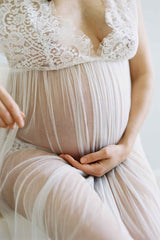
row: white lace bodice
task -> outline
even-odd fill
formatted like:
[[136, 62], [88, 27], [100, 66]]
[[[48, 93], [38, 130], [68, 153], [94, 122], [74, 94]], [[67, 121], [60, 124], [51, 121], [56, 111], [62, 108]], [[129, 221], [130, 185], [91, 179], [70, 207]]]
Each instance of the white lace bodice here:
[[[103, 0], [105, 5], [105, 17], [106, 23], [112, 30], [100, 43], [96, 53], [95, 52], [90, 38], [81, 31], [76, 29], [69, 20], [65, 20], [61, 17], [56, 15], [56, 9], [53, 1], [49, 2], [46, 0], [0, 0], [0, 39], [1, 47], [7, 58], [11, 68], [21, 69], [54, 70], [74, 65], [80, 63], [102, 59], [106, 61], [114, 61], [120, 59], [130, 59], [135, 55], [138, 45], [138, 35], [137, 24], [138, 26], [136, 0]], [[71, 38], [70, 44], [64, 45], [62, 39], [67, 36]], [[71, 32], [67, 35], [68, 26], [70, 26]]]

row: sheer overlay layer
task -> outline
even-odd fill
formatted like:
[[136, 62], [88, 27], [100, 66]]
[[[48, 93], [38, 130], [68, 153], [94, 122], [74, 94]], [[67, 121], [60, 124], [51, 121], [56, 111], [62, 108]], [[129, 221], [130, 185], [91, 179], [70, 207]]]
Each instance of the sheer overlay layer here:
[[131, 104], [131, 80], [129, 64], [129, 60], [135, 56], [138, 46], [138, 15], [136, 0], [103, 0], [103, 26], [98, 28], [97, 32], [101, 35], [101, 40], [96, 52], [89, 36], [75, 27], [73, 22], [59, 16], [53, 1], [41, 0], [0, 0], [0, 49], [5, 55], [8, 61], [10, 69], [7, 84], [7, 90], [25, 114], [25, 124], [24, 128], [6, 129], [0, 129], [0, 211], [6, 224], [3, 230], [3, 240], [160, 240], [160, 190], [143, 149], [139, 133], [129, 155], [124, 161], [101, 177], [89, 175], [71, 165], [66, 161], [59, 157], [60, 152], [71, 154], [78, 162], [80, 157], [88, 153], [95, 152], [108, 145], [118, 143], [124, 132], [128, 122]]
[[95, 177], [73, 167], [57, 155], [62, 152], [71, 154], [78, 161], [81, 156], [88, 153], [97, 151], [103, 147], [112, 144], [116, 144], [122, 136], [127, 125], [131, 103], [131, 83], [128, 60], [124, 61], [110, 62], [97, 61], [55, 71], [10, 71], [8, 79], [8, 91], [19, 105], [21, 109], [26, 115], [25, 126], [14, 130], [1, 129], [1, 139], [3, 143], [2, 152], [0, 187], [1, 195], [0, 207], [10, 233], [12, 237], [6, 238], [15, 240], [26, 239], [43, 240], [51, 239], [62, 240], [102, 239], [107, 240], [114, 239], [125, 240], [157, 240], [160, 234], [160, 192], [154, 175], [142, 147], [140, 137], [138, 136], [131, 152], [125, 161], [101, 177]]

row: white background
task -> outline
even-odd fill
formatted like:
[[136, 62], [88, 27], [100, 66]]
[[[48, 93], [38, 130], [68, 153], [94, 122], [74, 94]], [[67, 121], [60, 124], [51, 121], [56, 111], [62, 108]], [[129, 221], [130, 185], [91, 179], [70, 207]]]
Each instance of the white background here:
[[[159, 28], [160, 18], [160, 0], [149, 1], [151, 0], [141, 0], [142, 4], [142, 9], [144, 17], [144, 20], [149, 42], [152, 59], [155, 71], [155, 90], [154, 95], [150, 109], [148, 114], [141, 129], [140, 133], [142, 141], [142, 144], [152, 168], [154, 170], [160, 169], [160, 68], [159, 64], [160, 54], [160, 32]], [[5, 82], [5, 78], [7, 77], [5, 68], [0, 68], [0, 82]], [[4, 58], [0, 55], [0, 61], [4, 63]]]
[[144, 19], [146, 29], [152, 58], [154, 68], [155, 72], [155, 88], [154, 95], [151, 107], [140, 132], [143, 146], [146, 153], [148, 157], [148, 159], [151, 165], [154, 170], [160, 169], [160, 30], [159, 26], [160, 22], [160, 1], [158, 0], [151, 1], [149, 0], [141, 0]]

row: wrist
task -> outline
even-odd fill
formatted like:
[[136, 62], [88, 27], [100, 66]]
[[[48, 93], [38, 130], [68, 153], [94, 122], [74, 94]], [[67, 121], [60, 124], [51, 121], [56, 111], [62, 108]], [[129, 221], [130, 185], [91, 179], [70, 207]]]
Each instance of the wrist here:
[[132, 148], [134, 144], [134, 138], [132, 138], [122, 137], [118, 143], [117, 144], [122, 146], [124, 150], [124, 155], [128, 155], [132, 149]]
[[132, 147], [134, 144], [138, 133], [137, 131], [133, 131], [129, 133], [130, 132], [125, 131], [118, 143], [118, 144], [122, 144], [126, 146], [126, 148], [132, 148]]

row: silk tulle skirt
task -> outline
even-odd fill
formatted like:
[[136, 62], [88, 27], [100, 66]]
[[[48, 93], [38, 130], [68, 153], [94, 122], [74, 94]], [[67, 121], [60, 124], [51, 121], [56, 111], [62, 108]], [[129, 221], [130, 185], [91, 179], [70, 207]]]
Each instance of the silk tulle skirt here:
[[[0, 209], [5, 225], [3, 240], [47, 240], [51, 239], [58, 240], [148, 240], [160, 240], [160, 191], [155, 177], [142, 146], [140, 134], [138, 134], [131, 151], [124, 161], [101, 177], [95, 177], [75, 168], [57, 154], [62, 152], [72, 154], [78, 161], [80, 156], [88, 153], [97, 151], [106, 145], [115, 144], [120, 140], [127, 125], [131, 101], [131, 84], [128, 61], [113, 63], [96, 62], [84, 64], [54, 72], [9, 72], [8, 91], [19, 105], [21, 109], [26, 115], [25, 128], [12, 130], [1, 129], [0, 142], [2, 147], [0, 154], [0, 194]], [[81, 74], [83, 71], [83, 79]]]

